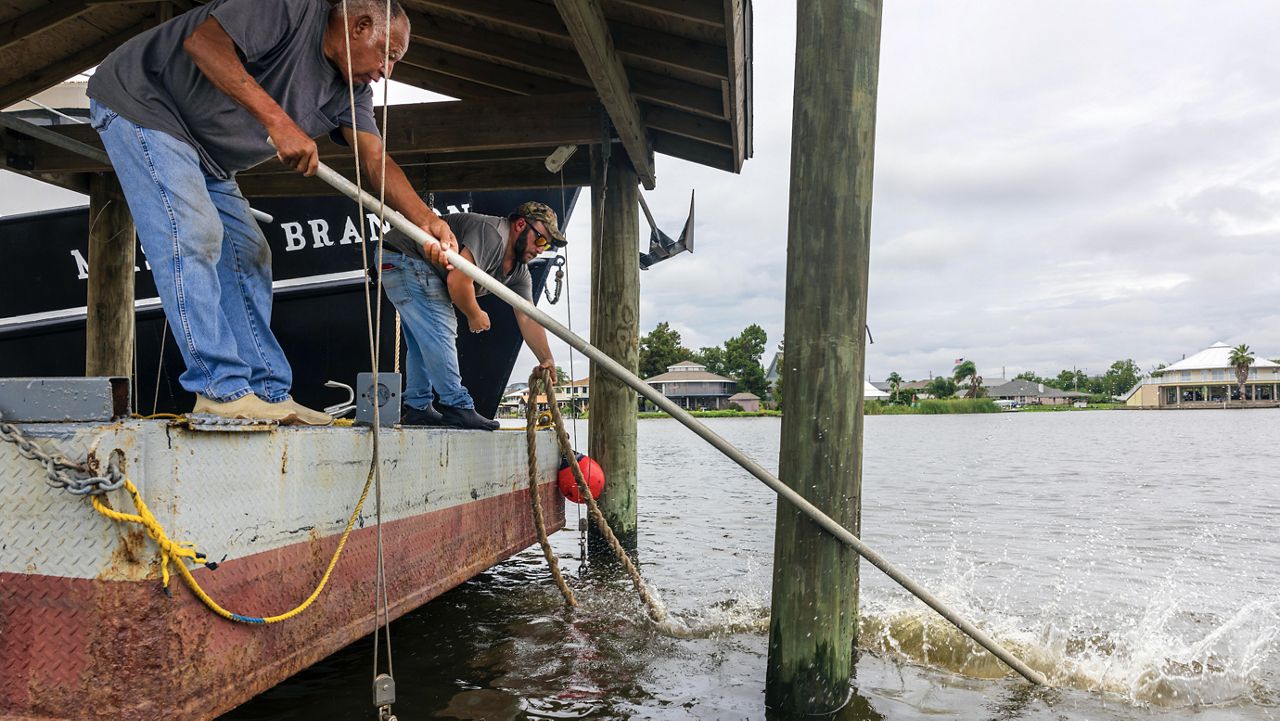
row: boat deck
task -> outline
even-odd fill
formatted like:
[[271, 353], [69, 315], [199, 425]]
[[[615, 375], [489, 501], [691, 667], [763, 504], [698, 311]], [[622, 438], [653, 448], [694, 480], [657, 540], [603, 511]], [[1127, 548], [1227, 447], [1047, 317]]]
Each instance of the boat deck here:
[[[372, 492], [326, 591], [309, 610], [292, 620], [267, 626], [231, 623], [210, 613], [174, 575], [171, 598], [161, 593], [158, 551], [139, 526], [118, 524], [96, 513], [87, 501], [46, 485], [43, 467], [1, 444], [0, 473], [6, 478], [0, 509], [0, 717], [22, 719], [123, 717], [164, 711], [182, 718], [212, 718], [373, 630], [376, 541]], [[30, 424], [22, 427], [27, 436], [73, 460], [93, 457], [103, 464], [115, 448], [124, 453], [125, 471], [172, 539], [193, 543], [212, 560], [226, 558], [215, 571], [199, 567], [193, 573], [209, 594], [233, 612], [259, 617], [284, 612], [306, 598], [321, 577], [369, 473], [372, 434], [364, 428], [282, 428], [264, 432], [197, 432], [165, 421], [132, 420], [109, 424]], [[381, 437], [383, 533], [392, 616], [397, 617], [536, 542], [528, 489], [525, 433], [416, 429], [386, 429]], [[549, 532], [564, 527], [564, 503], [554, 484], [559, 457], [551, 433], [538, 436], [539, 495]], [[126, 493], [107, 494], [114, 509], [133, 512]]]

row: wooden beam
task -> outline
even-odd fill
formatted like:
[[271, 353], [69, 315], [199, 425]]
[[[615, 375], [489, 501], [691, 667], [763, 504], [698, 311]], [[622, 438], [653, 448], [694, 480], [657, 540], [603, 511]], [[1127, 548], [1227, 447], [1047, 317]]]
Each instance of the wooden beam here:
[[[599, 151], [593, 148], [592, 209], [604, 207], [601, 213], [592, 212], [590, 332], [591, 343], [633, 373], [638, 372], [639, 348], [639, 209], [637, 177], [626, 157], [614, 150], [605, 168]], [[590, 455], [601, 466], [609, 481], [598, 502], [601, 511], [623, 547], [634, 557], [638, 539], [637, 488], [637, 394], [622, 381], [591, 363], [589, 435]], [[607, 542], [593, 526], [588, 527], [588, 548], [593, 559], [600, 560], [612, 555]]]
[[626, 72], [614, 48], [607, 21], [598, 0], [555, 0], [556, 6], [569, 31], [579, 55], [589, 74], [604, 106], [640, 180], [647, 189], [652, 189], [656, 183], [653, 153], [636, 100], [632, 93]]
[[135, 253], [135, 228], [124, 194], [114, 173], [103, 173], [90, 176], [87, 307], [85, 376], [131, 376], [133, 369], [134, 337]]
[[728, 172], [734, 172], [734, 162], [731, 149], [716, 145], [712, 145], [689, 138], [654, 129], [650, 131], [655, 151], [667, 155]]
[[733, 148], [733, 139], [728, 125], [721, 120], [712, 120], [672, 110], [664, 107], [645, 105], [642, 109], [646, 123], [652, 136], [654, 131], [662, 131], [706, 143], [727, 148]]
[[69, 77], [96, 65], [113, 50], [134, 36], [154, 26], [155, 18], [150, 17], [127, 29], [71, 54], [51, 64], [38, 69], [19, 80], [0, 88], [0, 108], [8, 106], [16, 102], [30, 97], [59, 83]]
[[727, 51], [728, 75], [726, 82], [726, 99], [732, 148], [734, 152], [734, 172], [739, 172], [746, 155], [747, 73], [746, 66], [749, 61], [747, 51], [746, 5], [750, 5], [749, 0], [723, 0], [725, 17], [725, 46]]
[[[474, 164], [487, 164], [491, 165], [501, 162], [531, 161], [535, 160], [542, 161], [557, 148], [553, 147], [523, 149], [445, 153], [414, 153], [392, 152], [391, 156], [401, 168], [407, 170], [427, 165], [427, 174], [431, 172], [430, 168], [451, 165]], [[269, 176], [285, 176], [295, 174], [296, 170], [277, 162], [267, 162], [243, 173], [238, 174], [238, 178]], [[349, 152], [346, 156], [331, 158], [325, 161], [328, 166], [344, 174], [350, 175], [354, 171], [355, 163]]]
[[[784, 380], [787, 409], [781, 424], [779, 479], [856, 536], [860, 533], [866, 333], [874, 154], [882, 1], [803, 0], [797, 4], [796, 54], [786, 275]], [[765, 705], [782, 717], [820, 716], [837, 711], [848, 702], [858, 624], [859, 560], [857, 553], [784, 501], [777, 506]]]
[[[397, 65], [394, 76], [396, 80], [427, 90], [465, 99], [501, 96], [505, 94], [533, 95], [574, 92], [591, 87], [589, 79], [580, 84], [565, 82], [435, 48], [422, 48]], [[635, 81], [632, 87], [637, 99], [650, 104], [717, 120], [723, 120], [723, 97], [721, 91], [654, 74], [633, 73]]]
[[662, 16], [681, 23], [693, 23], [723, 29], [724, 19], [720, 14], [721, 8], [719, 3], [712, 0], [603, 0], [603, 4], [611, 18], [615, 11], [630, 8], [649, 14]]
[[[481, 29], [471, 22], [457, 23], [469, 29], [469, 34], [479, 33], [479, 39], [468, 44], [475, 49], [505, 46], [512, 51], [533, 57], [528, 48], [520, 43], [506, 41], [505, 34], [565, 50], [573, 48], [573, 38], [562, 19], [550, 6], [535, 2], [515, 3], [492, 0], [429, 0], [417, 4], [432, 9], [441, 10], [453, 16], [480, 19], [486, 27]], [[713, 44], [625, 22], [609, 21], [609, 28], [618, 53], [626, 60], [661, 66], [702, 76], [713, 83], [727, 78], [728, 72], [718, 36]], [[423, 32], [419, 25], [444, 19], [438, 14], [417, 13], [410, 11], [410, 18], [415, 37]], [[430, 35], [441, 41], [449, 34], [432, 31]], [[492, 32], [491, 28], [501, 28], [501, 33]]]
[[[551, 147], [599, 142], [602, 109], [593, 93], [579, 92], [574, 94], [542, 95], [529, 97], [511, 96], [451, 102], [442, 102], [392, 106], [389, 110], [389, 131], [384, 134], [386, 146], [394, 153], [440, 153]], [[95, 172], [109, 170], [109, 166], [71, 151], [33, 140], [25, 146], [31, 154], [31, 170], [39, 172]], [[45, 128], [100, 149], [101, 141], [89, 125], [64, 125]], [[317, 140], [322, 160], [349, 158], [351, 151], [324, 136]], [[276, 160], [269, 160], [262, 166], [276, 166]]]
[[[498, 190], [503, 189], [539, 189], [559, 186], [561, 175], [548, 173], [541, 158], [468, 163], [437, 166], [409, 166], [404, 170], [412, 186], [421, 192]], [[332, 188], [316, 178], [308, 178], [296, 173], [280, 175], [240, 175], [237, 180], [245, 196], [321, 196], [334, 194]], [[584, 152], [578, 152], [566, 165], [563, 172], [565, 185], [572, 188], [590, 184], [589, 163]], [[349, 169], [342, 173], [354, 181], [354, 174]]]
[[89, 9], [85, 0], [48, 0], [43, 7], [28, 12], [0, 26], [0, 52], [34, 34], [47, 30], [72, 19]]

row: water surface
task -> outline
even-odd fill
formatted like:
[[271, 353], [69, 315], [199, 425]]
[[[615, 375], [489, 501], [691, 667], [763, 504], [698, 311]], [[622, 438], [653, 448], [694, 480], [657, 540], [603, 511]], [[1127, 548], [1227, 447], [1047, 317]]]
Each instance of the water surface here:
[[[1207, 411], [1083, 412], [948, 416], [875, 416], [866, 418], [863, 512], [863, 540], [1049, 676], [1056, 689], [1034, 690], [867, 564], [862, 564], [862, 620], [853, 700], [838, 719], [1197, 719], [1280, 719], [1280, 544], [1277, 540], [1280, 486], [1274, 475], [1280, 410]], [[579, 574], [577, 531], [563, 531], [553, 539], [582, 606], [566, 611], [535, 547], [392, 624], [400, 719], [762, 719], [775, 499], [771, 492], [672, 420], [639, 423], [642, 571], [677, 617], [696, 631], [693, 638], [671, 638], [649, 626], [628, 584]], [[228, 720], [370, 718], [371, 645], [366, 639], [223, 717]], [[707, 419], [714, 429], [768, 468], [777, 468], [779, 419]], [[585, 447], [585, 421], [578, 427], [579, 447]]]

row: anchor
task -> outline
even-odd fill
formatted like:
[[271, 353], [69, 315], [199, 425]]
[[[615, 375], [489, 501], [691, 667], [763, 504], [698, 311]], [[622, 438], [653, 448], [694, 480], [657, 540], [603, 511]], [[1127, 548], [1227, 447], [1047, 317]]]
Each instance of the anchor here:
[[640, 253], [640, 268], [645, 271], [652, 265], [684, 251], [693, 252], [694, 236], [693, 228], [694, 220], [694, 194], [691, 190], [690, 212], [678, 240], [673, 239], [658, 228], [643, 196], [639, 196], [641, 206], [651, 230], [649, 253]]

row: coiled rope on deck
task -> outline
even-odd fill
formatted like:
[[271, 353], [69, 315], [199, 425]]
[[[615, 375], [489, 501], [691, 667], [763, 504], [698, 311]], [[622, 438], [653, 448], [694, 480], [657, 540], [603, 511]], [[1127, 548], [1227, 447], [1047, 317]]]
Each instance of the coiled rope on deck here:
[[271, 616], [252, 616], [233, 612], [223, 607], [205, 591], [187, 566], [186, 560], [204, 564], [212, 570], [217, 568], [217, 563], [207, 561], [205, 554], [196, 550], [194, 544], [172, 540], [146, 504], [136, 486], [126, 477], [124, 481], [124, 489], [129, 495], [137, 512], [133, 514], [113, 510], [100, 495], [91, 496], [92, 505], [99, 514], [118, 522], [141, 525], [160, 549], [162, 585], [167, 595], [170, 579], [168, 564], [173, 561], [187, 586], [198, 599], [215, 614], [234, 622], [257, 625], [272, 624], [288, 620], [307, 610], [324, 590], [339, 559], [344, 551], [347, 541], [371, 488], [373, 477], [372, 471], [368, 476], [360, 497], [347, 522], [338, 544], [319, 582], [307, 598], [289, 611]]
[[568, 462], [576, 483], [594, 521], [616, 557], [626, 570], [650, 617], [657, 624], [670, 626], [668, 611], [659, 599], [651, 593], [637, 568], [616, 537], [592, 495], [577, 460], [556, 401], [550, 368], [537, 368], [530, 377], [529, 384], [530, 399], [526, 432], [528, 440], [530, 485], [535, 519], [543, 549], [556, 580], [569, 605], [575, 606], [576, 602], [560, 574], [558, 562], [547, 540], [536, 490], [536, 476], [535, 419], [537, 412], [535, 386], [538, 382], [543, 385], [561, 453]]

